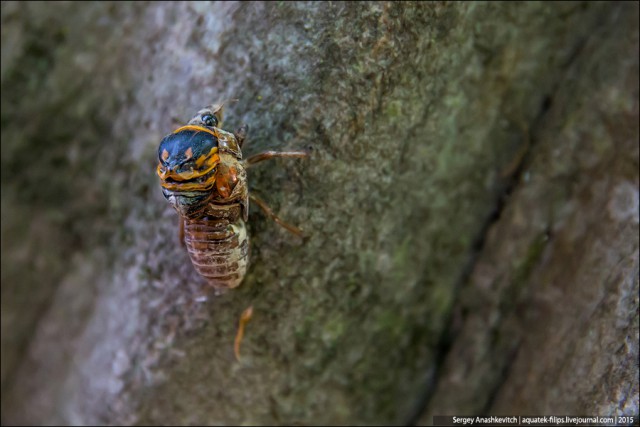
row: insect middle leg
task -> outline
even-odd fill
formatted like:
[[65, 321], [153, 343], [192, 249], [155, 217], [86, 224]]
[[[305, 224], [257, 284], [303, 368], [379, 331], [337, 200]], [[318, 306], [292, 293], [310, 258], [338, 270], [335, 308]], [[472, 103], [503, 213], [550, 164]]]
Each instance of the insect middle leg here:
[[258, 197], [252, 194], [249, 195], [250, 200], [258, 205], [264, 212], [268, 216], [281, 226], [297, 236], [303, 237], [303, 231], [297, 227], [287, 223], [279, 218], [266, 204], [265, 202]]

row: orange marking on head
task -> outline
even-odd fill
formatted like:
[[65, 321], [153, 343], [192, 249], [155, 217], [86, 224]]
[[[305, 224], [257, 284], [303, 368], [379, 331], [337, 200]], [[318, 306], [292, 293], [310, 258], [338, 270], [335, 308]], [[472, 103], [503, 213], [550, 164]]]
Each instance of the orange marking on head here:
[[157, 173], [160, 178], [164, 180], [168, 175], [170, 173], [161, 165], [163, 164], [158, 164], [157, 169]]
[[216, 154], [210, 157], [209, 157], [207, 162], [205, 163], [205, 167], [200, 169], [186, 171], [178, 173], [171, 169], [166, 169], [160, 164], [158, 164], [157, 169], [157, 173], [161, 179], [171, 178], [178, 181], [184, 181], [189, 180], [200, 177], [208, 173], [214, 169], [218, 165], [220, 157]]
[[[171, 169], [166, 169], [159, 163], [157, 167], [157, 173], [161, 180], [162, 187], [169, 190], [183, 191], [198, 190], [207, 190], [213, 187], [217, 177], [215, 173], [208, 177], [206, 181], [202, 182], [194, 182], [190, 180], [204, 176], [216, 168], [219, 162], [219, 156], [216, 154], [210, 158], [206, 165], [205, 169], [184, 171], [184, 172], [179, 173]], [[166, 181], [169, 177], [173, 180], [170, 182]]]
[[165, 189], [173, 191], [203, 191], [208, 190], [212, 188], [215, 181], [215, 177], [212, 177], [211, 179], [203, 183], [172, 183], [162, 182], [161, 185]]
[[189, 147], [185, 152], [185, 157], [188, 161], [193, 156], [193, 152], [191, 147]]
[[165, 161], [167, 160], [169, 156], [169, 153], [165, 148], [162, 153], [162, 160]]
[[170, 176], [171, 177], [180, 176], [178, 175], [173, 175], [165, 171], [162, 171], [159, 166], [157, 172], [161, 179], [161, 186], [166, 189], [171, 190], [183, 191], [196, 190], [206, 190], [212, 188], [216, 180], [216, 175], [212, 174], [206, 181], [202, 182], [195, 182], [186, 180], [184, 181], [179, 181], [175, 179], [172, 181], [167, 181], [166, 178]]
[[215, 132], [207, 128], [195, 125], [188, 125], [180, 127], [173, 132], [175, 134], [181, 131], [186, 130], [201, 131], [206, 132], [212, 135], [217, 138], [217, 136]]
[[216, 162], [219, 162], [220, 158], [218, 155], [214, 156], [211, 155], [214, 154], [218, 152], [218, 148], [213, 146], [209, 153], [201, 156], [195, 161], [196, 165], [198, 168], [202, 166], [207, 160], [212, 161], [213, 161], [214, 158]]

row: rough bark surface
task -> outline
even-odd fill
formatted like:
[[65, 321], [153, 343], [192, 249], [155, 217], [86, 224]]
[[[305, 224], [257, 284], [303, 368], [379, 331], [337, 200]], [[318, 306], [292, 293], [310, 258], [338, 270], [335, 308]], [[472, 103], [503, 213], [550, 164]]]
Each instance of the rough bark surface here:
[[[638, 413], [638, 3], [74, 3], [2, 3], [2, 342], [2, 424], [314, 424], [429, 423], [432, 413]], [[250, 186], [282, 217], [305, 228], [306, 240], [297, 239], [253, 209], [249, 223], [252, 248], [249, 274], [236, 291], [200, 302], [203, 285], [177, 241], [177, 217], [162, 197], [154, 170], [158, 140], [204, 105], [230, 97], [224, 128], [251, 125], [245, 153], [304, 148], [312, 153], [310, 160], [275, 160], [250, 170]], [[247, 327], [240, 362], [234, 361], [233, 341], [240, 312], [253, 303], [254, 317]]]
[[437, 388], [421, 421], [428, 425], [433, 414], [497, 414], [638, 415], [638, 214], [638, 34], [627, 31], [637, 25], [637, 9], [632, 13], [619, 9], [605, 17], [605, 23], [590, 35], [562, 79], [549, 109], [531, 129], [532, 148], [499, 219], [489, 228], [484, 247], [454, 310], [459, 324]]

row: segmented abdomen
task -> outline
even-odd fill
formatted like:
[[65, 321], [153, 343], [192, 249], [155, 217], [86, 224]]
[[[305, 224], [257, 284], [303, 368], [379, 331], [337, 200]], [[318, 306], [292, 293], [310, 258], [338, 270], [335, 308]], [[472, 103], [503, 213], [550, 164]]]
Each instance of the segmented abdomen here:
[[247, 268], [249, 245], [245, 224], [241, 217], [232, 222], [227, 218], [220, 218], [212, 216], [206, 216], [198, 219], [185, 219], [185, 243], [194, 268], [213, 286], [217, 288], [233, 288], [239, 286], [243, 279]]

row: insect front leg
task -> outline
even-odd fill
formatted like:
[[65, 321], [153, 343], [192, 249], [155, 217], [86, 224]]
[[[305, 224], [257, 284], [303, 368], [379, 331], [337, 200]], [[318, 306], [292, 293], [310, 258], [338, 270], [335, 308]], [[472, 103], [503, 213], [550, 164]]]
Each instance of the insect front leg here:
[[293, 151], [281, 152], [271, 151], [267, 151], [262, 153], [257, 154], [248, 158], [244, 162], [245, 167], [247, 169], [253, 165], [262, 161], [274, 158], [303, 158], [308, 157], [308, 153], [300, 151]]
[[287, 223], [279, 218], [267, 205], [263, 200], [252, 194], [249, 195], [250, 200], [258, 205], [263, 211], [263, 212], [278, 224], [299, 237], [303, 237], [303, 231], [297, 227]]
[[243, 147], [242, 146], [247, 136], [249, 127], [247, 124], [243, 124], [240, 128], [238, 128], [234, 134], [239, 145], [241, 149]]

